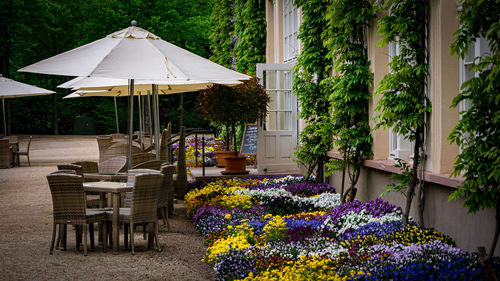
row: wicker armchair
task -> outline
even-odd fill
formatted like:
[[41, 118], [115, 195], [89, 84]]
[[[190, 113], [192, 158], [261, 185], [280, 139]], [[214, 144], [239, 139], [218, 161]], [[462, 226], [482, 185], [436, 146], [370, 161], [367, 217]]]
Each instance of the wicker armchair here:
[[57, 166], [58, 170], [73, 170], [78, 175], [83, 175], [83, 171], [82, 166], [74, 164], [71, 164], [65, 163], [63, 164], [58, 164]]
[[98, 146], [99, 152], [99, 162], [102, 162], [106, 160], [108, 160], [104, 158], [104, 155], [106, 151], [111, 145], [112, 144], [111, 141], [112, 140], [111, 136], [107, 136], [105, 135], [103, 136], [97, 136], [96, 138]]
[[0, 168], [10, 168], [11, 163], [12, 151], [11, 146], [10, 148], [9, 140], [7, 139], [0, 139]]
[[143, 152], [139, 153], [136, 153], [131, 155], [131, 167], [133, 167], [137, 165], [148, 161], [155, 160], [156, 158], [155, 154], [151, 153], [148, 153]]
[[159, 171], [162, 165], [166, 163], [166, 161], [162, 160], [153, 160], [145, 162], [144, 162], [132, 167], [132, 169], [150, 169]]
[[120, 172], [125, 171], [127, 162], [127, 157], [125, 156], [119, 156], [107, 160], [103, 162], [101, 162], [98, 166], [98, 172], [101, 173], [116, 173]]
[[185, 127], [181, 127], [179, 141], [178, 151], [177, 170], [177, 175], [174, 176], [174, 192], [178, 199], [183, 199], [186, 192], [187, 181], [186, 160], [185, 137]]
[[94, 238], [93, 223], [106, 220], [106, 211], [86, 209], [86, 205], [85, 194], [83, 188], [83, 179], [81, 175], [63, 174], [50, 174], [47, 177], [52, 197], [53, 207], [53, 230], [50, 251], [51, 255], [53, 252], [57, 226], [61, 227], [68, 224], [74, 225], [77, 232], [77, 248], [79, 248], [78, 230], [83, 227], [83, 235], [84, 255], [87, 256], [87, 233], [90, 227], [91, 250], [94, 248]]
[[20, 166], [19, 156], [26, 156], [29, 165], [30, 167], [30, 163], [29, 152], [32, 139], [32, 136], [30, 136], [27, 146], [26, 150], [22, 150], [16, 151], [13, 152], [15, 157], [17, 158], [17, 162]]
[[[120, 215], [119, 217], [121, 222], [129, 225], [131, 240], [131, 252], [133, 256], [135, 254], [134, 237], [134, 225], [142, 225], [152, 223], [154, 228], [154, 232], [153, 239], [154, 239], [156, 248], [159, 249], [158, 240], [158, 231], [157, 208], [159, 192], [163, 179], [163, 175], [154, 173], [154, 174], [147, 173], [149, 174], [139, 174], [135, 175], [134, 179], [133, 196], [132, 203], [130, 208], [120, 208]], [[111, 211], [107, 211], [108, 216], [114, 213]]]
[[[128, 153], [128, 143], [126, 142], [118, 142], [114, 143], [105, 150], [103, 156], [104, 161], [100, 159], [100, 163], [103, 163], [102, 162], [118, 156], [126, 156]], [[132, 154], [140, 153], [141, 152], [140, 145], [138, 148], [138, 144], [133, 143], [132, 148]]]
[[168, 220], [169, 214], [173, 213], [173, 197], [174, 189], [173, 180], [173, 176], [175, 169], [175, 165], [163, 165], [161, 168], [161, 172], [164, 176], [160, 193], [158, 201], [158, 210], [161, 216], [163, 223], [163, 227], [167, 226], [167, 230], [170, 230], [170, 225]]
[[72, 164], [78, 165], [82, 167], [83, 174], [84, 173], [97, 173], [99, 172], [98, 168], [98, 164], [97, 162], [89, 161], [79, 161], [77, 162], [73, 162]]

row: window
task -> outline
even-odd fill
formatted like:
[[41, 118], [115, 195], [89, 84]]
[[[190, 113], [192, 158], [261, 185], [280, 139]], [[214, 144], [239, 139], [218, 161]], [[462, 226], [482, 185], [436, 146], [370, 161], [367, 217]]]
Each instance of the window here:
[[[399, 158], [409, 162], [413, 155], [413, 146], [414, 148], [413, 142], [411, 142], [407, 139], [393, 131], [392, 128], [389, 131], [389, 159], [395, 160], [395, 158]], [[389, 61], [391, 61], [393, 57], [400, 54], [399, 45], [392, 41], [389, 45]]]
[[[475, 73], [472, 69], [475, 60], [490, 53], [488, 45], [488, 40], [483, 38], [478, 38], [475, 43], [470, 46], [468, 52], [467, 56], [463, 59], [460, 60], [460, 71], [459, 76], [460, 86], [465, 82], [470, 79], [478, 76], [478, 73]], [[459, 112], [464, 111], [470, 108], [470, 101], [462, 101], [459, 105]]]
[[284, 57], [284, 61], [287, 62], [294, 59], [298, 55], [299, 51], [299, 42], [297, 37], [299, 29], [299, 17], [298, 8], [294, 6], [292, 0], [283, 0], [283, 35]]
[[293, 101], [292, 96], [292, 75], [290, 71], [274, 70], [268, 70], [264, 72], [264, 84], [267, 92], [270, 97], [270, 102], [268, 108], [268, 113], [264, 127], [266, 131], [288, 131], [292, 130], [293, 121], [292, 114], [293, 107], [292, 106]]

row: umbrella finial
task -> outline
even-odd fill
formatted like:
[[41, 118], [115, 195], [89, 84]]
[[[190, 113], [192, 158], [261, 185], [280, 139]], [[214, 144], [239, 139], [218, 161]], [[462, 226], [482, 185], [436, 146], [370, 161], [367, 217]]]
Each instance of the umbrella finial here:
[[136, 20], [132, 20], [131, 23], [132, 26], [136, 26], [137, 25], [137, 21]]

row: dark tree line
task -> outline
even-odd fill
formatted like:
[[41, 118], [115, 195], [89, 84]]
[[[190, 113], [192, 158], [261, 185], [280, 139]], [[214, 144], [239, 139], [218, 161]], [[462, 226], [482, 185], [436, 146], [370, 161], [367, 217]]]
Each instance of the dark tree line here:
[[[56, 133], [69, 134], [73, 133], [73, 122], [76, 117], [90, 117], [96, 120], [96, 134], [109, 133], [115, 131], [113, 98], [97, 98], [61, 99], [70, 91], [62, 89], [55, 87], [73, 77], [66, 77], [16, 72], [19, 68], [101, 38], [115, 31], [128, 27], [133, 19], [137, 20], [138, 26], [148, 30], [171, 43], [207, 58], [211, 56], [209, 37], [211, 31], [210, 16], [213, 5], [212, 1], [200, 0], [186, 0], [152, 1], [136, 0], [132, 1], [104, 0], [0, 0], [0, 72], [4, 76], [26, 83], [57, 91], [57, 95], [12, 99], [7, 102], [10, 133], [30, 133], [47, 134]], [[160, 96], [161, 121], [163, 126], [171, 120], [175, 131], [178, 121], [179, 95]], [[194, 108], [195, 94], [184, 94], [184, 124], [189, 127], [206, 126], [205, 122], [197, 118]], [[126, 99], [118, 98], [120, 129], [125, 131], [126, 107]]]

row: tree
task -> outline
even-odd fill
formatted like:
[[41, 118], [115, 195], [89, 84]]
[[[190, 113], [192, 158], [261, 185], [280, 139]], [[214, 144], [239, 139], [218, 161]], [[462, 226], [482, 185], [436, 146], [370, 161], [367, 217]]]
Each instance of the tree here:
[[[420, 181], [417, 174], [419, 166], [424, 159], [423, 151], [424, 143], [424, 136], [426, 125], [426, 116], [431, 110], [430, 102], [426, 95], [426, 81], [428, 74], [428, 62], [426, 44], [426, 39], [428, 0], [417, 1], [409, 0], [387, 0], [386, 7], [390, 10], [389, 15], [382, 18], [379, 22], [379, 33], [384, 37], [378, 42], [381, 47], [393, 42], [399, 47], [399, 54], [394, 56], [389, 64], [390, 71], [381, 81], [375, 94], [382, 95], [375, 109], [381, 113], [375, 117], [376, 124], [375, 129], [380, 127], [391, 128], [395, 132], [414, 142], [413, 161], [410, 167], [403, 159], [397, 159], [397, 167], [402, 168], [404, 173], [394, 175], [402, 181], [398, 184], [390, 184], [388, 191], [397, 191], [406, 196], [406, 203], [403, 212], [403, 224], [407, 226], [411, 203], [415, 194], [415, 190]], [[419, 195], [416, 200], [421, 200]]]
[[232, 37], [234, 34], [234, 24], [233, 19], [235, 11], [233, 2], [230, 0], [214, 0], [214, 4], [210, 20], [213, 27], [212, 33], [210, 35], [210, 47], [213, 54], [210, 59], [215, 62], [229, 68], [233, 67], [233, 52], [235, 41]]
[[[330, 3], [326, 15], [328, 22], [327, 36], [325, 42], [329, 50], [329, 58], [335, 61], [335, 76], [324, 80], [323, 84], [330, 89], [329, 94], [332, 116], [334, 139], [333, 143], [342, 155], [343, 159], [331, 159], [327, 166], [330, 172], [338, 170], [343, 170], [341, 193], [341, 203], [345, 202], [346, 195], [350, 190], [349, 200], [355, 200], [355, 186], [360, 176], [362, 161], [371, 155], [371, 140], [368, 112], [368, 102], [371, 95], [369, 88], [373, 82], [373, 76], [369, 69], [369, 64], [365, 30], [369, 25], [369, 21], [376, 15], [371, 2], [366, 0], [335, 0]], [[348, 192], [344, 193], [344, 180], [346, 168], [350, 181], [350, 186]]]
[[470, 46], [480, 37], [487, 39], [490, 52], [484, 56], [475, 58], [472, 68], [478, 75], [462, 84], [461, 91], [453, 101], [453, 107], [464, 101], [470, 102], [470, 108], [462, 112], [458, 124], [449, 135], [449, 140], [460, 146], [461, 150], [455, 163], [453, 175], [463, 175], [465, 179], [462, 185], [450, 195], [450, 199], [465, 198], [464, 204], [470, 212], [474, 213], [481, 209], [495, 208], [496, 212], [495, 231], [490, 249], [486, 260], [491, 260], [496, 247], [500, 231], [500, 53], [499, 49], [500, 39], [500, 5], [494, 0], [476, 1], [464, 0], [460, 2], [462, 9], [459, 15], [460, 28], [454, 33], [457, 37], [450, 50], [463, 58], [468, 54]]
[[308, 178], [316, 171], [317, 181], [323, 181], [323, 175], [324, 163], [327, 161], [326, 152], [330, 150], [332, 143], [332, 136], [329, 100], [329, 97], [321, 85], [321, 81], [328, 77], [328, 71], [332, 62], [326, 59], [328, 51], [323, 45], [322, 35], [327, 25], [325, 17], [325, 12], [329, 3], [327, 0], [296, 0], [295, 5], [302, 8], [303, 21], [300, 27], [298, 37], [301, 41], [303, 45], [300, 54], [297, 59], [297, 63], [293, 69], [294, 74], [293, 85], [294, 94], [296, 95], [301, 106], [301, 110], [299, 116], [306, 122], [306, 126], [300, 134], [300, 144], [295, 153], [296, 161], [307, 168], [306, 178]]

